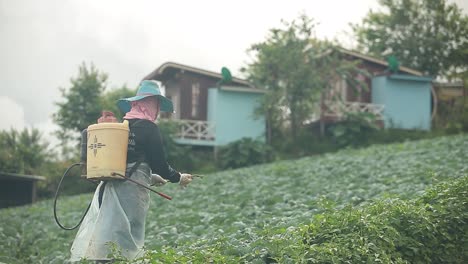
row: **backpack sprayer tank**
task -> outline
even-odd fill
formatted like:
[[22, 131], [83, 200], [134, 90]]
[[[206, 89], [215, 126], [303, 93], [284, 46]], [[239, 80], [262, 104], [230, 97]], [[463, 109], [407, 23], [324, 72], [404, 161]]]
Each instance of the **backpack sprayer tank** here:
[[[128, 120], [124, 120], [124, 123], [101, 123], [90, 125], [87, 130], [86, 150], [87, 178], [94, 180], [99, 180], [122, 179], [122, 177], [115, 175], [116, 172], [125, 176], [126, 166], [129, 130]], [[83, 142], [82, 144], [82, 160], [83, 158]]]

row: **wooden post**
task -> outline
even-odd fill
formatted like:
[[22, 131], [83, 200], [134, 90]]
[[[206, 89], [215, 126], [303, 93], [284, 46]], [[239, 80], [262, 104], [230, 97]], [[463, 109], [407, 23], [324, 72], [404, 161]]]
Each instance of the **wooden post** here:
[[322, 92], [320, 100], [320, 136], [323, 137], [324, 137], [325, 133], [325, 126], [323, 117], [324, 107], [324, 97]]
[[213, 149], [214, 161], [217, 162], [218, 158], [218, 146], [214, 146]]

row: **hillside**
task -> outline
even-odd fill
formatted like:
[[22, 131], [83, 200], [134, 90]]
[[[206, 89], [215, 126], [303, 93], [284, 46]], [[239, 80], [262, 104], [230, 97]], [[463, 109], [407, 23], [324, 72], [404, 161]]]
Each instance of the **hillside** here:
[[[369, 204], [374, 200], [385, 198], [413, 199], [420, 196], [426, 188], [436, 183], [448, 181], [468, 175], [468, 134], [428, 140], [370, 147], [366, 149], [340, 151], [336, 153], [293, 160], [210, 174], [201, 179], [196, 179], [188, 189], [182, 191], [174, 185], [158, 189], [174, 197], [171, 202], [154, 195], [147, 222], [147, 248], [153, 251], [155, 257], [177, 255], [177, 251], [190, 252], [198, 251], [203, 255], [223, 247], [221, 260], [240, 257], [252, 262], [265, 263], [264, 237], [274, 236], [273, 230], [284, 230], [308, 223], [319, 213], [340, 209], [350, 205], [358, 208]], [[54, 222], [52, 211], [52, 201], [43, 201], [32, 206], [0, 210], [0, 262], [11, 263], [62, 263], [69, 255], [69, 249], [76, 231], [63, 231]], [[58, 205], [61, 209], [58, 214], [68, 226], [77, 223], [92, 195], [82, 195], [71, 197], [61, 197]]]

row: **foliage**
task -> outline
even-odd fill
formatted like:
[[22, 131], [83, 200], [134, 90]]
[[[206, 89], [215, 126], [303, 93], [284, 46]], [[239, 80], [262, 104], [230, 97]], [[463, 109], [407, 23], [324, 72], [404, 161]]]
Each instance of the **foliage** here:
[[446, 0], [380, 0], [379, 2], [386, 11], [370, 11], [360, 24], [353, 25], [353, 29], [361, 50], [365, 53], [369, 53], [378, 57], [389, 55], [395, 56], [404, 66], [416, 69], [430, 76], [447, 76], [452, 72], [467, 69], [468, 53], [468, 43], [466, 39], [468, 32], [468, 18], [456, 4], [448, 4]]
[[[0, 244], [0, 262], [24, 264], [31, 263], [65, 263], [71, 243], [73, 239], [73, 233], [59, 230], [52, 217], [52, 201], [49, 200], [45, 202], [41, 202], [34, 206], [27, 206], [16, 208], [12, 208], [2, 209], [0, 216], [1, 220], [0, 231], [0, 236], [3, 240]], [[75, 196], [65, 202], [61, 199], [58, 204], [59, 212], [59, 217], [63, 215], [63, 210], [68, 210], [72, 208], [77, 211], [61, 219], [66, 226], [70, 226], [78, 221], [78, 214], [83, 213], [88, 204], [89, 196]]]
[[[68, 88], [59, 88], [62, 96], [62, 102], [55, 102], [59, 109], [53, 116], [53, 120], [61, 129], [56, 132], [61, 143], [61, 152], [57, 160], [48, 162], [43, 174], [47, 176], [47, 182], [40, 182], [38, 192], [40, 197], [51, 197], [55, 192], [59, 181], [67, 167], [73, 162], [69, 161], [79, 162], [79, 148], [77, 144], [82, 130], [95, 123], [100, 116], [103, 110], [110, 110], [120, 119], [121, 115], [115, 104], [118, 98], [132, 96], [133, 92], [125, 87], [106, 92], [105, 91], [107, 84], [107, 74], [100, 71], [92, 64], [88, 66], [84, 63], [79, 66], [78, 75], [70, 79], [71, 86]], [[94, 186], [87, 184], [83, 184], [78, 172], [67, 178], [64, 183], [62, 194], [73, 194], [91, 191]]]
[[271, 145], [275, 152], [278, 159], [296, 159], [302, 157], [333, 152], [339, 149], [337, 145], [330, 136], [321, 136], [320, 130], [319, 123], [315, 123], [304, 127], [304, 128], [299, 134], [296, 140], [294, 140], [291, 138], [276, 138], [272, 140]]
[[[118, 120], [123, 120], [123, 114], [118, 108], [116, 103], [119, 99], [124, 98], [133, 97], [136, 93], [136, 91], [128, 88], [124, 86], [120, 88], [107, 91], [102, 95], [101, 100], [101, 109], [110, 111], [114, 113]], [[94, 122], [96, 121], [95, 119]]]
[[[144, 257], [140, 259], [144, 263], [145, 260], [152, 260], [161, 263], [242, 263], [242, 258], [238, 256], [226, 254], [226, 239], [214, 239], [206, 243], [207, 241], [197, 241], [193, 244], [187, 246], [180, 250], [168, 246], [164, 246], [159, 250], [148, 251]], [[117, 263], [126, 263], [126, 260], [122, 261], [118, 261]]]
[[174, 140], [179, 130], [179, 124], [173, 121], [162, 119], [160, 119], [158, 124], [162, 137], [167, 161], [178, 171], [184, 171], [194, 173], [203, 173], [215, 171], [214, 160], [211, 148], [197, 148], [193, 146], [186, 146], [178, 144]]
[[329, 127], [330, 134], [333, 139], [339, 147], [354, 146], [364, 146], [368, 144], [369, 135], [379, 130], [379, 128], [376, 124], [376, 119], [374, 115], [370, 113], [356, 113], [350, 112], [346, 114], [344, 120], [333, 125]]
[[58, 112], [53, 115], [54, 122], [61, 127], [63, 133], [72, 132], [79, 133], [91, 124], [95, 123], [102, 112], [101, 97], [106, 87], [107, 75], [96, 69], [93, 64], [88, 68], [84, 62], [79, 68], [78, 76], [70, 79], [71, 85], [70, 89], [60, 88], [60, 91], [64, 100], [63, 102], [57, 102]]
[[453, 133], [468, 132], [468, 99], [461, 97], [463, 98], [456, 98], [450, 101], [443, 101], [438, 103], [438, 110], [437, 117], [435, 118], [433, 123], [435, 127], [439, 129], [443, 129], [449, 133]]
[[[58, 185], [61, 178], [67, 169], [72, 163], [68, 161], [49, 161], [43, 166], [46, 168], [42, 170], [41, 176], [42, 175], [46, 176], [46, 180], [38, 182], [37, 188], [37, 194], [39, 199], [48, 199], [53, 198], [59, 186]], [[80, 177], [81, 173], [79, 169], [75, 168], [65, 177], [60, 188], [60, 196], [81, 194], [82, 193], [89, 193], [93, 191], [96, 186], [92, 183], [85, 180]]]
[[435, 127], [439, 129], [443, 129], [450, 133], [468, 132], [468, 69], [465, 71], [457, 74], [451, 77], [455, 79], [460, 79], [462, 80], [461, 84], [463, 85], [462, 92], [463, 96], [458, 97], [450, 99], [447, 101], [439, 101], [437, 105], [437, 114], [433, 122]]
[[[457, 98], [454, 103], [453, 109], [455, 110], [450, 112], [450, 117], [448, 120], [446, 128], [448, 132], [449, 133], [458, 133], [462, 132], [467, 133], [468, 131], [468, 99], [464, 98]], [[464, 88], [467, 90], [468, 88]], [[468, 95], [468, 91], [466, 92]]]
[[103, 110], [112, 111], [120, 121], [122, 118], [122, 114], [116, 104], [117, 100], [121, 98], [133, 96], [135, 92], [124, 86], [109, 91], [105, 91], [107, 84], [107, 74], [100, 71], [92, 64], [88, 67], [84, 62], [79, 68], [78, 75], [70, 79], [71, 87], [67, 88], [59, 88], [62, 96], [62, 102], [55, 102], [58, 107], [58, 111], [53, 114], [53, 120], [60, 128], [56, 133], [61, 143], [61, 152], [60, 158], [63, 160], [77, 160], [79, 156], [77, 145], [82, 131], [90, 125], [96, 123]]
[[290, 23], [282, 21], [284, 28], [275, 28], [270, 30], [268, 38], [263, 42], [252, 45], [249, 50], [253, 57], [253, 62], [243, 69], [252, 83], [257, 86], [268, 90], [263, 99], [262, 107], [258, 112], [265, 115], [272, 134], [276, 136], [286, 137], [291, 136], [295, 141], [304, 122], [309, 119], [317, 110], [323, 92], [331, 88], [340, 78], [350, 82], [355, 82], [353, 77], [355, 73], [364, 73], [353, 63], [340, 59], [338, 53], [334, 52], [337, 48], [327, 41], [321, 41], [314, 38], [315, 23], [305, 15], [301, 15], [298, 20], [294, 20]]
[[373, 118], [369, 117], [357, 115], [354, 122], [347, 121], [328, 125], [324, 137], [321, 134], [319, 123], [314, 123], [307, 126], [305, 130], [300, 133], [296, 141], [286, 138], [276, 139], [272, 141], [271, 145], [280, 159], [290, 159], [319, 154], [331, 153], [347, 147], [360, 148], [376, 144], [385, 144], [419, 140], [440, 137], [449, 134], [446, 130], [434, 129], [431, 131], [399, 129], [392, 128], [386, 129], [376, 129], [377, 120], [369, 123]]
[[40, 175], [46, 161], [50, 160], [51, 155], [48, 149], [48, 143], [42, 140], [39, 130], [33, 128], [29, 130], [25, 128], [21, 132], [13, 129], [9, 131], [0, 131], [0, 171], [21, 174], [36, 175]]
[[350, 206], [338, 211], [330, 210], [325, 213], [314, 216], [312, 223], [301, 228], [304, 242], [307, 246], [301, 258], [312, 263], [363, 263], [464, 263], [468, 258], [468, 253], [465, 249], [468, 242], [468, 176], [450, 183], [444, 183], [430, 189], [421, 197], [412, 201], [404, 201], [397, 199], [390, 199], [378, 201], [366, 207], [357, 209]]
[[[280, 263], [305, 263], [304, 254], [316, 247], [303, 242], [306, 229], [302, 226], [324, 224], [323, 233], [308, 233], [326, 237], [333, 229], [333, 224], [345, 231], [350, 228], [357, 214], [361, 214], [363, 221], [357, 223], [362, 226], [364, 241], [376, 238], [377, 231], [365, 230], [366, 226], [379, 228], [377, 217], [382, 212], [382, 223], [386, 224], [393, 219], [387, 217], [398, 208], [399, 200], [413, 199], [422, 194], [426, 188], [438, 183], [450, 182], [468, 175], [468, 134], [426, 140], [374, 146], [364, 149], [347, 149], [330, 154], [268, 164], [210, 174], [201, 179], [197, 178], [187, 189], [180, 190], [176, 184], [163, 186], [161, 191], [172, 196], [173, 201], [166, 201], [153, 194], [146, 222], [146, 241], [147, 255], [140, 263], [158, 263], [161, 259], [169, 263], [223, 263], [271, 263], [278, 259]], [[69, 256], [69, 251], [75, 232], [63, 231], [55, 224], [51, 215], [52, 201], [48, 200], [28, 206], [0, 210], [0, 262], [11, 263], [64, 263]], [[446, 193], [442, 188], [430, 193], [447, 194], [447, 198], [425, 198], [415, 204], [414, 216], [402, 205], [400, 225], [416, 240], [426, 236], [428, 242], [433, 243], [430, 231], [440, 232], [444, 227], [461, 228], [467, 225], [453, 225], [446, 221], [458, 221], [463, 218], [450, 217], [460, 212], [467, 213], [464, 193], [458, 201], [451, 196], [457, 192], [449, 186]], [[76, 224], [91, 198], [90, 194], [68, 197], [61, 197], [58, 202], [59, 218], [67, 226]], [[429, 204], [440, 217], [440, 222], [419, 221], [424, 214], [417, 206]], [[342, 256], [326, 243], [322, 243], [321, 257], [337, 255]], [[356, 241], [345, 241], [342, 236], [338, 240], [345, 244], [343, 252], [353, 245], [365, 250], [366, 245]], [[449, 232], [449, 237], [440, 243], [440, 250], [450, 249], [453, 240], [459, 239]], [[332, 222], [329, 227], [320, 220], [345, 219], [341, 222]], [[388, 204], [375, 205], [372, 200], [387, 199]], [[402, 239], [393, 243], [411, 243], [415, 240]], [[466, 179], [464, 184], [457, 188], [466, 192]], [[333, 213], [344, 209], [341, 218]], [[389, 212], [378, 211], [382, 208], [389, 207]], [[458, 206], [444, 205], [443, 200]], [[357, 249], [351, 256], [362, 253]], [[357, 211], [349, 210], [352, 204]], [[392, 230], [385, 230], [390, 237]]]
[[434, 138], [446, 135], [445, 131], [438, 130], [430, 131], [419, 130], [415, 130], [399, 129], [392, 128], [380, 130], [370, 134], [367, 139], [370, 144], [383, 144], [403, 142]]
[[[40, 132], [36, 129], [26, 129], [19, 131], [13, 129], [9, 131], [0, 131], [0, 172], [31, 175], [46, 176], [46, 181], [37, 181], [37, 196], [40, 198], [49, 198], [54, 196], [60, 178], [68, 166], [68, 162], [55, 160], [55, 154], [48, 147], [48, 143], [43, 140]], [[78, 174], [74, 174], [65, 181], [62, 194], [76, 194], [91, 191], [90, 184], [83, 184]]]
[[219, 148], [218, 155], [218, 164], [219, 168], [224, 169], [230, 169], [244, 167], [253, 165], [257, 164], [266, 163], [274, 160], [274, 154], [273, 150], [270, 146], [263, 142], [249, 138], [243, 138], [233, 142]]
[[161, 133], [165, 151], [166, 158], [171, 165], [179, 171], [184, 170], [189, 170], [193, 167], [194, 163], [194, 158], [191, 151], [189, 147], [183, 146], [178, 144], [174, 141], [174, 137], [178, 130], [178, 123], [167, 120], [160, 120], [158, 124]]

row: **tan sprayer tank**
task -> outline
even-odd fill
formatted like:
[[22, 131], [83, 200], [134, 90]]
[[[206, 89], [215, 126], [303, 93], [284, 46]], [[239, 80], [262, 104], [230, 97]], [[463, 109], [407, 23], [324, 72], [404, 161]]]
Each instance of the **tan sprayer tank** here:
[[122, 123], [102, 123], [90, 125], [87, 130], [87, 178], [90, 179], [100, 180], [117, 179], [123, 179], [119, 176], [112, 176], [113, 171], [114, 172], [125, 175], [128, 143], [129, 128], [127, 119]]

